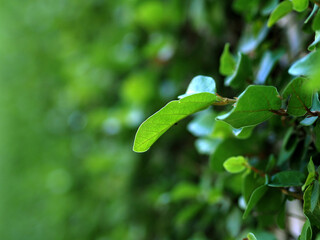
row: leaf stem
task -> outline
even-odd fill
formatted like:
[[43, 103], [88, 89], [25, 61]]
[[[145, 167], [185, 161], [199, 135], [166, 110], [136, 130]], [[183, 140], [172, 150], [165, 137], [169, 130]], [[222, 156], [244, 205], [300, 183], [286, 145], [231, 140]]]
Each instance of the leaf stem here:
[[220, 106], [232, 104], [236, 103], [237, 101], [236, 99], [232, 99], [223, 97], [217, 94], [216, 95], [221, 99], [219, 99], [220, 101], [213, 103], [213, 105], [217, 105]]

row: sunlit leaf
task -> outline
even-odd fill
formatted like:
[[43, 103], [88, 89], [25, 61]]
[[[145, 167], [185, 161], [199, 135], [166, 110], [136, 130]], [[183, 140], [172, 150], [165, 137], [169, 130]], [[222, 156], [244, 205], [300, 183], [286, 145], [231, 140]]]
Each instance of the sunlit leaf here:
[[199, 93], [192, 95], [188, 96], [179, 100], [172, 101], [142, 123], [139, 128], [136, 134], [133, 150], [137, 152], [144, 152], [148, 150], [155, 141], [173, 125], [177, 122], [190, 115], [194, 113], [204, 109], [208, 107], [216, 101], [216, 95], [209, 93]]

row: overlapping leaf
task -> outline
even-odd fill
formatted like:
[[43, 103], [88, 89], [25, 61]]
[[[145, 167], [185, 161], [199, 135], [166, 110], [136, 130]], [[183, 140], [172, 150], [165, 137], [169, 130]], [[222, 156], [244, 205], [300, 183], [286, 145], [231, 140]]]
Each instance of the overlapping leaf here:
[[302, 116], [306, 113], [308, 108], [310, 108], [312, 104], [312, 100], [313, 92], [309, 90], [306, 91], [304, 88], [304, 85], [307, 79], [305, 78], [299, 77], [294, 79], [288, 84], [283, 93], [283, 98], [287, 98], [289, 97], [287, 110], [288, 114], [295, 116]]
[[217, 97], [215, 94], [209, 93], [204, 92], [188, 96], [181, 99], [169, 102], [168, 104], [153, 115], [140, 125], [135, 138], [133, 150], [137, 152], [143, 152], [147, 151], [154, 142], [173, 125], [177, 122], [190, 115], [194, 113], [204, 109], [208, 107], [216, 101]]
[[222, 120], [226, 122], [235, 128], [239, 128], [256, 125], [260, 123], [269, 119], [273, 115], [272, 111], [276, 111], [280, 109], [281, 105], [281, 101], [279, 97], [279, 94], [276, 88], [271, 86], [263, 86], [251, 85], [240, 95], [235, 107], [234, 106], [233, 110], [226, 114], [217, 118], [218, 120]]

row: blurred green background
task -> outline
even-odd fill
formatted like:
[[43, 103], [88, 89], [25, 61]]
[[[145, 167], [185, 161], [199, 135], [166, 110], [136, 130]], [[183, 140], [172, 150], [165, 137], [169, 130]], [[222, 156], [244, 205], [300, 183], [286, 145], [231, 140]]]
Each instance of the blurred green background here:
[[[200, 74], [214, 77], [220, 89], [225, 92], [218, 72], [220, 56], [225, 42], [237, 43], [243, 19], [230, 9], [231, 1], [205, 0], [90, 0], [25, 0], [0, 0], [0, 7], [0, 223], [0, 238], [5, 240], [38, 239], [93, 239], [97, 240], [126, 239], [224, 239], [240, 226], [225, 226], [216, 219], [222, 218], [232, 202], [225, 200], [217, 206], [223, 194], [220, 190], [222, 179], [215, 181], [208, 169], [207, 158], [195, 152], [194, 139], [185, 129], [187, 121], [182, 121], [157, 142], [150, 152], [138, 155], [132, 151], [134, 135], [140, 123], [170, 100], [183, 93], [192, 78]], [[234, 210], [231, 219], [242, 219], [239, 210]], [[237, 186], [229, 186], [235, 193], [240, 191]]]

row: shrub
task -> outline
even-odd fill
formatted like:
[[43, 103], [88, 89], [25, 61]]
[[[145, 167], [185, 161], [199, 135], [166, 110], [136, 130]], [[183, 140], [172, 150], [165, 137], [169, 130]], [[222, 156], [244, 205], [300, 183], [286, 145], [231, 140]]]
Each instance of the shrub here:
[[209, 155], [208, 172], [210, 185], [205, 188], [199, 184], [191, 183], [175, 186], [167, 197], [173, 202], [194, 199], [206, 205], [192, 203], [186, 206], [185, 211], [178, 216], [182, 223], [199, 215], [216, 216], [213, 225], [214, 233], [210, 233], [209, 226], [199, 233], [202, 237], [220, 236], [221, 239], [238, 239], [242, 236], [249, 239], [265, 239], [273, 239], [278, 229], [286, 229], [285, 235], [296, 237], [289, 229], [293, 227], [287, 220], [292, 214], [290, 202], [295, 201], [302, 205], [303, 211], [298, 218], [302, 218], [304, 222], [299, 239], [315, 239], [320, 229], [319, 181], [320, 123], [320, 103], [318, 93], [320, 86], [320, 62], [318, 46], [320, 41], [320, 14], [317, 1], [300, 0], [284, 1], [271, 0], [265, 2], [254, 0], [249, 1], [235, 0], [232, 5], [233, 9], [245, 19], [245, 26], [237, 44], [226, 43], [220, 58], [219, 73], [225, 77], [224, 86], [210, 77], [200, 75], [193, 78], [185, 93], [169, 103], [142, 123], [137, 132], [133, 149], [137, 152], [145, 152], [156, 142], [158, 138], [179, 121], [193, 114], [194, 118], [186, 127], [197, 138], [195, 145], [198, 153]]

